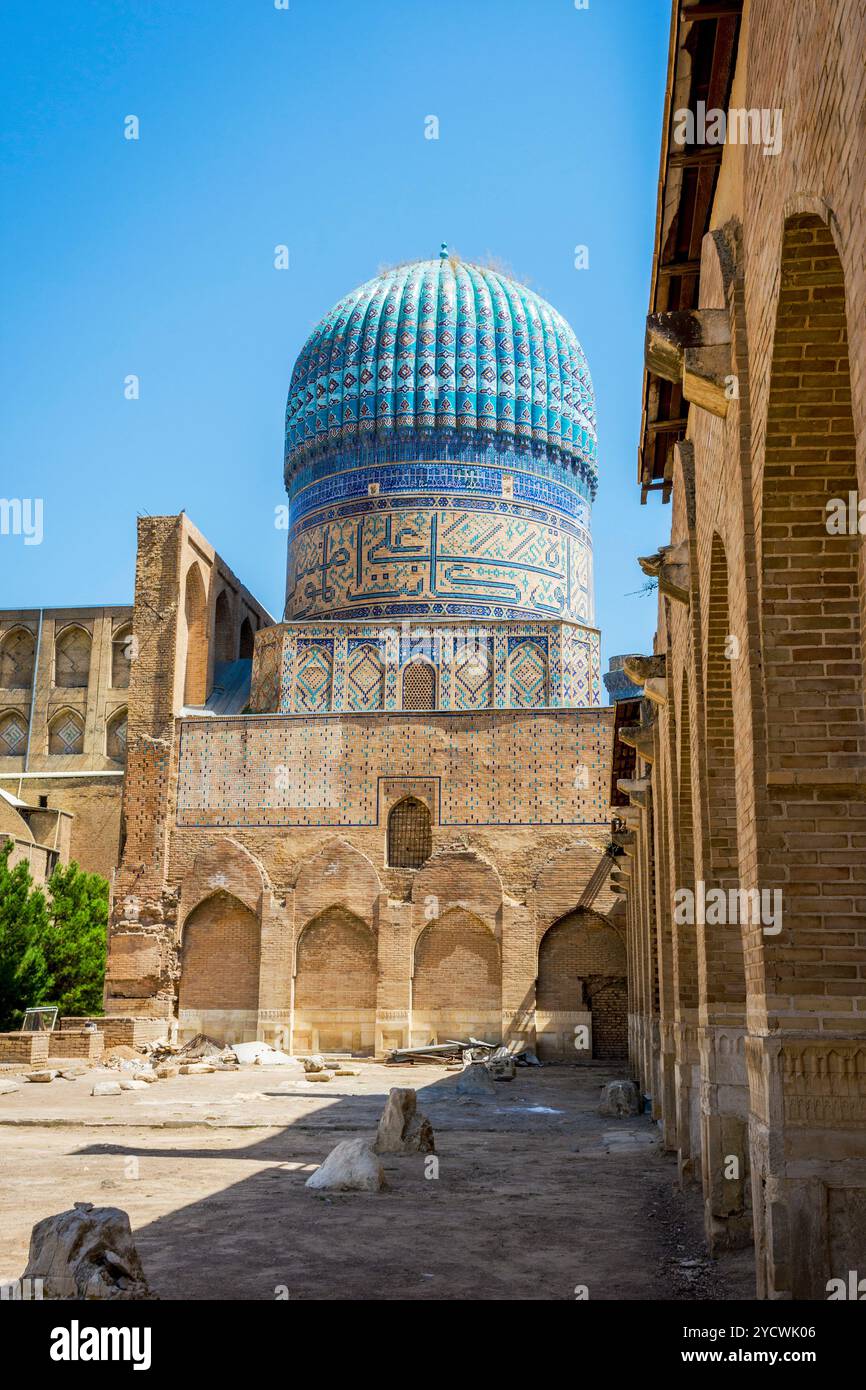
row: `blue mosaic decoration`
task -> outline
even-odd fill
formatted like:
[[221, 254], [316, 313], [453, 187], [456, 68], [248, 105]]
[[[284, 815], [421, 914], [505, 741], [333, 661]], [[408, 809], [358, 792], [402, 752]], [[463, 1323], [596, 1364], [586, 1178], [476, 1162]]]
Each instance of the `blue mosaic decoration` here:
[[450, 258], [444, 250], [439, 259], [403, 265], [376, 277], [339, 302], [314, 330], [295, 364], [287, 405], [285, 479], [291, 502], [286, 617], [291, 620], [438, 615], [562, 618], [593, 623], [590, 508], [597, 484], [595, 407], [587, 361], [569, 325], [545, 300], [497, 271]]
[[308, 457], [372, 436], [379, 439], [433, 430], [474, 436], [486, 432], [505, 448], [539, 445], [540, 451], [586, 475], [595, 490], [596, 442], [594, 398], [587, 361], [571, 328], [558, 312], [537, 294], [494, 270], [441, 255], [438, 259], [402, 265], [370, 280], [343, 299], [322, 320], [306, 342], [293, 371], [286, 416], [287, 478]]

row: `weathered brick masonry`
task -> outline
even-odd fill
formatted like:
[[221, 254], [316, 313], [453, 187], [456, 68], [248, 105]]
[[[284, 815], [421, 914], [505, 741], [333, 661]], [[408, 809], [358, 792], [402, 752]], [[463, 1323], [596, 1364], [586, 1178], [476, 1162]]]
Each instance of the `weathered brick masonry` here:
[[[672, 496], [671, 545], [645, 563], [660, 583], [655, 655], [626, 667], [646, 680], [647, 740], [627, 815], [641, 849], [627, 887], [632, 1057], [686, 1181], [702, 1179], [711, 1245], [755, 1243], [758, 1292], [768, 1297], [826, 1297], [827, 1280], [866, 1266], [866, 726], [863, 662], [863, 537], [828, 529], [827, 503], [864, 495], [866, 480], [866, 130], [866, 8], [857, 0], [792, 6], [779, 0], [751, 0], [737, 18], [691, 24], [675, 10], [651, 318], [641, 482]], [[673, 113], [698, 101], [781, 112], [781, 145], [774, 155], [752, 142], [694, 154], [690, 166], [671, 139]], [[736, 921], [676, 921], [675, 893], [761, 889], [778, 896], [779, 916], [758, 920], [741, 908]], [[721, 77], [728, 53], [733, 78], [727, 103]]]

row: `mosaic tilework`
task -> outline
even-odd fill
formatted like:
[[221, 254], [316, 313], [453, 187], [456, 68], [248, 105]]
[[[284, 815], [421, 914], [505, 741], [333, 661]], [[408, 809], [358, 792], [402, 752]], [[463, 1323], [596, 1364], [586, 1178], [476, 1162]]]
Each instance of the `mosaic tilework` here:
[[300, 713], [325, 713], [331, 709], [332, 657], [329, 642], [299, 638], [294, 687], [294, 709]]
[[467, 506], [468, 500], [443, 497], [371, 498], [311, 516], [290, 530], [286, 607], [286, 620], [322, 617], [335, 618], [461, 614], [500, 618], [519, 616], [563, 617], [592, 622], [591, 539], [588, 529], [568, 525], [560, 514], [516, 515], [513, 504], [503, 504], [504, 509]]
[[[378, 824], [381, 778], [435, 778], [439, 787], [439, 815], [441, 825], [605, 825], [609, 795], [606, 773], [611, 721], [606, 710], [547, 713], [483, 711], [461, 714], [342, 715], [338, 717], [273, 716], [180, 721], [177, 822], [180, 827], [329, 826], [372, 826]], [[588, 786], [580, 786], [574, 772], [577, 762], [589, 769]]]
[[596, 445], [595, 410], [591, 380], [583, 351], [567, 322], [541, 297], [490, 268], [460, 262], [444, 253], [438, 259], [400, 266], [370, 280], [334, 306], [306, 341], [293, 370], [286, 411], [286, 453], [289, 469], [296, 468], [312, 455], [357, 441], [398, 437], [405, 432], [432, 431], [471, 438], [490, 435], [505, 447], [536, 445], [553, 458], [587, 469], [594, 484]]
[[464, 710], [478, 710], [493, 707], [493, 649], [490, 637], [481, 637], [477, 639], [470, 639], [460, 645], [454, 658], [453, 671], [454, 692], [452, 699], [452, 707]]
[[546, 640], [543, 647], [539, 641], [509, 638], [508, 676], [511, 706], [521, 709], [532, 709], [544, 706], [548, 703], [548, 661]]
[[473, 499], [512, 499], [514, 515], [532, 515], [534, 511], [549, 510], [562, 516], [564, 526], [590, 527], [590, 504], [587, 486], [569, 469], [530, 451], [519, 453], [489, 446], [457, 450], [447, 438], [418, 437], [411, 442], [405, 439], [368, 448], [359, 446], [335, 456], [319, 459], [292, 473], [289, 479], [292, 520], [296, 524], [312, 512], [370, 496], [390, 496], [403, 493], [423, 493]]
[[348, 706], [351, 710], [362, 712], [382, 709], [384, 705], [385, 667], [377, 645], [369, 642], [360, 642], [354, 646], [348, 659], [347, 679], [348, 687]]
[[253, 712], [271, 712], [280, 707], [281, 668], [284, 631], [280, 626], [270, 629], [266, 629], [258, 635], [255, 644], [251, 686], [250, 707]]
[[[582, 625], [526, 620], [520, 622], [437, 624], [336, 623], [284, 624], [264, 631], [257, 640], [251, 708], [254, 712], [311, 713], [401, 709], [400, 672], [408, 661], [428, 660], [437, 670], [438, 709], [467, 710], [490, 708], [579, 707], [601, 704], [599, 633]], [[272, 649], [282, 652], [278, 692], [274, 685]], [[265, 644], [265, 654], [259, 655], [259, 644]]]

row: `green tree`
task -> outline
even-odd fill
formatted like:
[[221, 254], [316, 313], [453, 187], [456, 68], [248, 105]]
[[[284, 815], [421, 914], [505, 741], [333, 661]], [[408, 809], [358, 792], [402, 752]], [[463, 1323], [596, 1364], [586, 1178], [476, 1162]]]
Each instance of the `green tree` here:
[[12, 848], [12, 840], [6, 840], [0, 847], [0, 1032], [19, 1027], [26, 1007], [40, 1004], [50, 983], [50, 974], [42, 947], [42, 939], [49, 926], [45, 896], [34, 887], [28, 864], [22, 860], [10, 871], [8, 863]]
[[57, 1005], [61, 1016], [100, 1014], [103, 1008], [103, 987], [106, 961], [109, 884], [102, 876], [84, 871], [73, 861], [65, 866], [57, 865], [49, 881], [48, 920], [42, 935], [42, 948], [51, 980], [44, 1002]]

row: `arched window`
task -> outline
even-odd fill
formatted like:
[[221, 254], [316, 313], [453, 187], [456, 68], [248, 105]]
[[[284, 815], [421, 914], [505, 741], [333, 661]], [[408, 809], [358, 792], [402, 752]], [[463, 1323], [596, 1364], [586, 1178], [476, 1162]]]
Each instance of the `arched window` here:
[[113, 689], [125, 689], [129, 687], [133, 645], [132, 624], [125, 624], [116, 631], [112, 640], [112, 674], [111, 683]]
[[206, 601], [204, 585], [198, 565], [193, 563], [187, 573], [184, 606], [187, 634], [187, 644], [184, 693], [184, 705], [189, 706], [202, 706], [206, 703], [207, 667]]
[[0, 718], [0, 757], [19, 757], [24, 755], [26, 751], [27, 735], [27, 722], [23, 714], [17, 711], [9, 711]]
[[214, 658], [216, 663], [232, 662], [235, 658], [234, 634], [231, 605], [228, 593], [223, 588], [218, 595], [215, 606], [214, 623]]
[[412, 661], [405, 666], [403, 673], [403, 710], [434, 710], [436, 705], [436, 673], [433, 666], [424, 661]]
[[115, 712], [108, 721], [106, 733], [106, 751], [108, 756], [119, 763], [125, 763], [127, 748], [127, 712], [125, 708]]
[[239, 651], [239, 659], [252, 659], [254, 652], [254, 632], [251, 624], [249, 618], [244, 618], [240, 628]]
[[54, 682], [56, 687], [71, 689], [76, 688], [86, 688], [88, 684], [91, 649], [91, 637], [83, 628], [74, 625], [64, 628], [58, 635], [55, 642]]
[[75, 711], [63, 710], [54, 716], [49, 725], [49, 753], [68, 756], [83, 754], [84, 732], [84, 723], [82, 717]]
[[18, 627], [7, 632], [0, 645], [0, 687], [7, 689], [27, 689], [32, 685], [35, 650], [35, 636], [29, 629]]
[[393, 806], [388, 819], [388, 862], [389, 866], [414, 869], [422, 866], [432, 853], [431, 817], [428, 808], [416, 798], [406, 797]]

